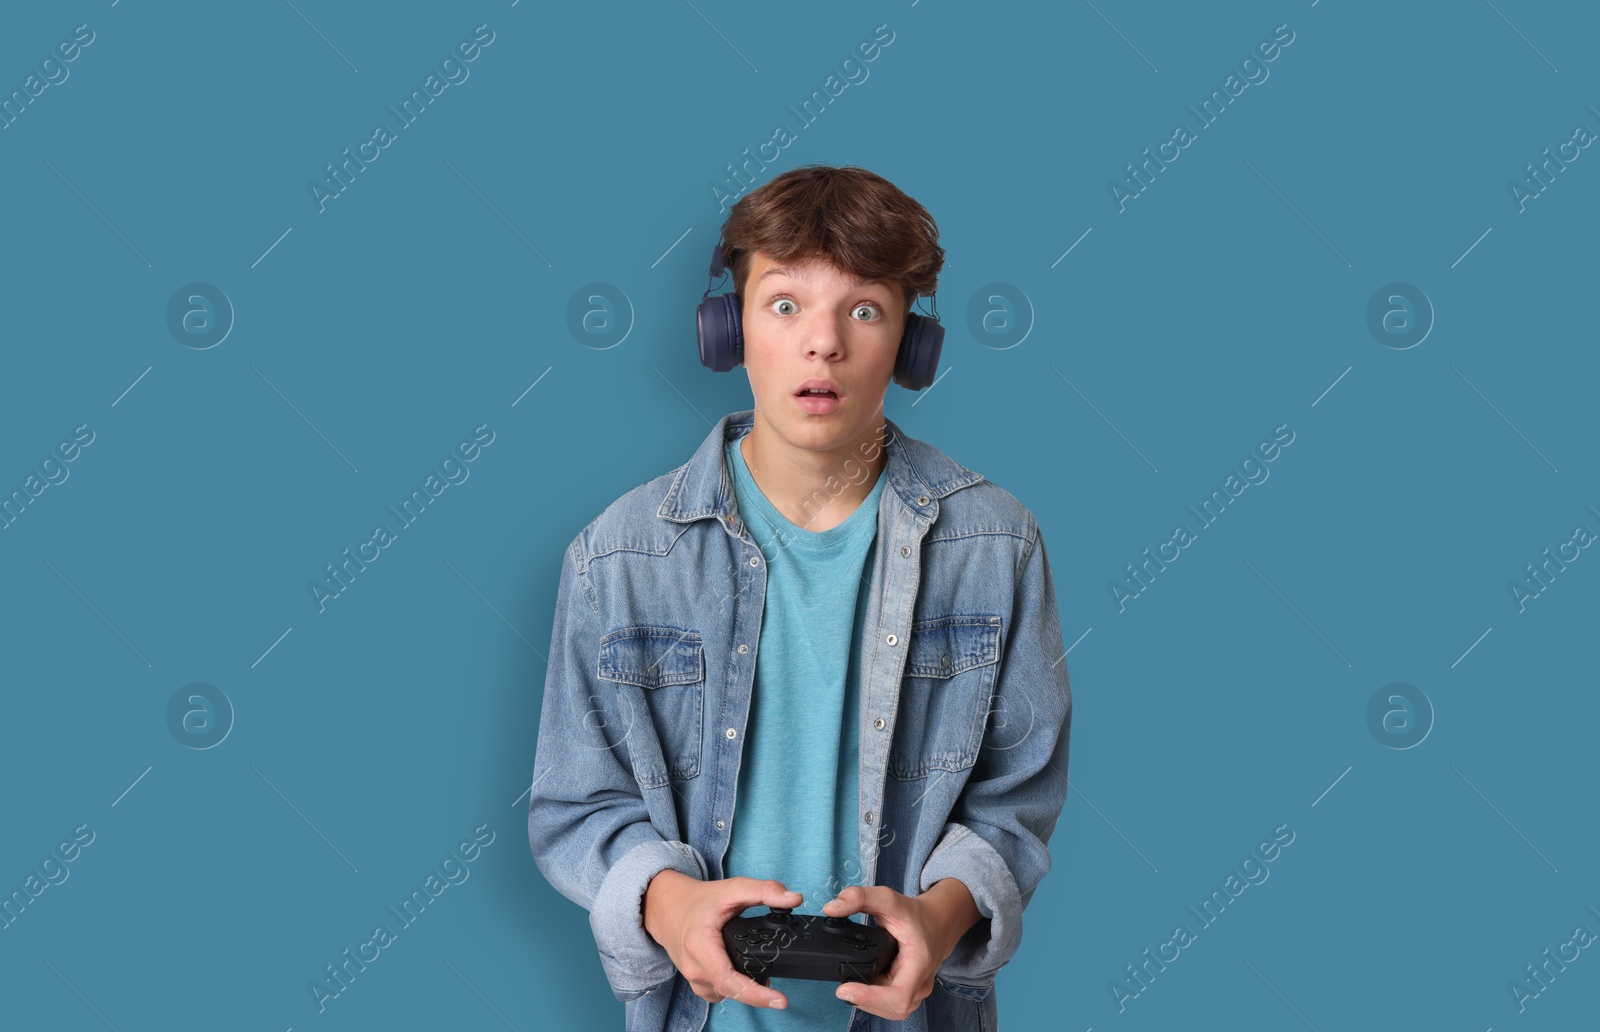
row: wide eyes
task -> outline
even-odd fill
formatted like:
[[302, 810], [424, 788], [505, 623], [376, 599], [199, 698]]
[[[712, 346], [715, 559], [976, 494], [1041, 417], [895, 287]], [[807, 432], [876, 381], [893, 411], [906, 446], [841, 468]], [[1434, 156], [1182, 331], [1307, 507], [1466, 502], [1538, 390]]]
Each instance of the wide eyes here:
[[[864, 302], [856, 306], [852, 313], [862, 321], [867, 322], [881, 320], [884, 316], [884, 312], [874, 303]], [[784, 297], [778, 297], [771, 303], [770, 308], [776, 314], [785, 316], [793, 314], [798, 310], [796, 305], [792, 298]]]

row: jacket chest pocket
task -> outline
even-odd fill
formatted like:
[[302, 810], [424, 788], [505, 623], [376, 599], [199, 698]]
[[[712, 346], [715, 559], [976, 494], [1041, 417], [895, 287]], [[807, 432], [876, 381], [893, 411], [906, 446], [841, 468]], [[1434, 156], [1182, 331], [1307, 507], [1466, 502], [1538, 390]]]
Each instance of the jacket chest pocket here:
[[915, 622], [911, 631], [889, 761], [889, 774], [900, 780], [918, 779], [935, 770], [961, 771], [974, 765], [982, 739], [999, 660], [1000, 617], [980, 614], [949, 616]]
[[621, 706], [630, 713], [627, 747], [637, 781], [648, 787], [661, 787], [673, 779], [690, 779], [700, 773], [705, 669], [701, 634], [676, 627], [639, 625], [616, 629], [600, 637], [597, 676], [615, 685]]

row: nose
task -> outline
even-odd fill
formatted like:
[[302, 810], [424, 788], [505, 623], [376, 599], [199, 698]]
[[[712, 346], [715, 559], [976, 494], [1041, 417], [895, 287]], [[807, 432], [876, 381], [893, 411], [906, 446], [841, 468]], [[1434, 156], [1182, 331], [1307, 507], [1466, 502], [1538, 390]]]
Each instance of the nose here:
[[823, 315], [813, 320], [807, 328], [806, 339], [806, 358], [820, 356], [825, 359], [837, 358], [843, 354], [843, 345], [845, 334], [840, 317]]

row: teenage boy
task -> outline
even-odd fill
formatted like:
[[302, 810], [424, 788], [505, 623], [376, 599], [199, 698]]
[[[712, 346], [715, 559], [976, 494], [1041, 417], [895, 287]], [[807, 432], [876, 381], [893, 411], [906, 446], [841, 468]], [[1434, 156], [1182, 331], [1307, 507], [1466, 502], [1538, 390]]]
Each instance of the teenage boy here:
[[[724, 415], [687, 463], [622, 495], [569, 543], [561, 570], [529, 811], [529, 839], [538, 868], [557, 890], [587, 909], [603, 968], [631, 1030], [993, 1030], [998, 1020], [993, 978], [1020, 946], [1022, 912], [1051, 864], [1047, 844], [1065, 803], [1070, 691], [1051, 569], [1040, 527], [1014, 496], [888, 421], [883, 404], [913, 300], [933, 293], [944, 254], [925, 209], [884, 179], [859, 168], [808, 166], [781, 175], [736, 203], [722, 234], [737, 293], [753, 409]], [[784, 979], [765, 987], [733, 968], [720, 933], [728, 921], [756, 905], [872, 921], [897, 939], [898, 958], [870, 984]]]

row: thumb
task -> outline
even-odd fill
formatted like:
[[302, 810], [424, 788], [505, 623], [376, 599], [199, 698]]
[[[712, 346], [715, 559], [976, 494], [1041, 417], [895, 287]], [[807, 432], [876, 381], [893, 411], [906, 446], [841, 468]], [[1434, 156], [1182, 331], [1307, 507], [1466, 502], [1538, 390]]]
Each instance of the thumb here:
[[777, 883], [779, 887], [767, 892], [763, 897], [762, 904], [772, 907], [792, 907], [798, 904], [803, 897], [797, 892], [783, 888], [781, 883]]

